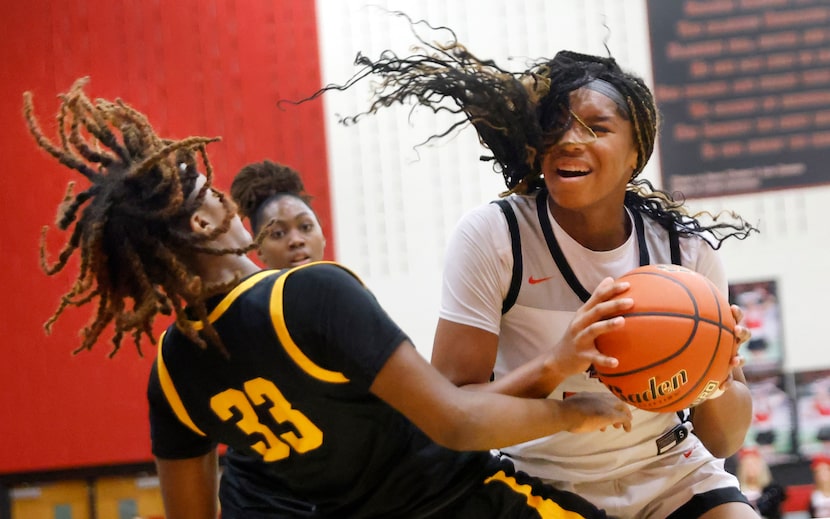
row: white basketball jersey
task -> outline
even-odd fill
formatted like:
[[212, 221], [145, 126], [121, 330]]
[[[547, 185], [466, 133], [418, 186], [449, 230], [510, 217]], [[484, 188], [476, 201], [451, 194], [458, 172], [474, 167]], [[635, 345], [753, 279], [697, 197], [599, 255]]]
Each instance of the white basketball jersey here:
[[[469, 288], [469, 284], [478, 282], [459, 267], [446, 272], [441, 314], [442, 318], [488, 329], [496, 329], [499, 336], [499, 348], [494, 371], [497, 378], [541, 354], [560, 340], [583, 300], [576, 294], [582, 288], [584, 298], [606, 277], [618, 277], [643, 263], [671, 263], [668, 231], [646, 216], [642, 217], [642, 228], [633, 218], [631, 236], [621, 247], [608, 251], [592, 251], [582, 246], [565, 233], [551, 217], [545, 195], [540, 198], [541, 211], [534, 196], [511, 196], [506, 199], [514, 209], [521, 239], [522, 279], [516, 302], [496, 323], [482, 325], [482, 311], [469, 311], [472, 305], [447, 294], [486, 292], [485, 286]], [[620, 478], [639, 470], [657, 457], [688, 450], [704, 449], [696, 437], [689, 434], [690, 424], [682, 424], [678, 414], [646, 412], [632, 407], [633, 418], [631, 432], [610, 428], [605, 431], [576, 434], [565, 432], [502, 450], [514, 460], [518, 469], [551, 481], [587, 482]], [[472, 258], [453, 258], [468, 268], [477, 269], [466, 260], [485, 262], [480, 267], [484, 273], [490, 268], [511, 269], [514, 261], [503, 252], [510, 249], [510, 235], [501, 209], [493, 203], [475, 211], [462, 220], [460, 233], [468, 240], [491, 240], [489, 244], [480, 244]], [[680, 238], [681, 265], [707, 275], [726, 294], [726, 284], [721, 263], [712, 249], [700, 237]], [[609, 389], [587, 372], [567, 378], [548, 398], [562, 399], [579, 391], [605, 392]], [[502, 280], [501, 293], [506, 295], [511, 273], [498, 276]], [[454, 277], [466, 285], [465, 290], [453, 290]], [[559, 266], [554, 258], [558, 253], [560, 257]], [[465, 309], [471, 317], [465, 322]], [[489, 282], [483, 274], [481, 284]], [[481, 257], [491, 251], [490, 258]], [[554, 240], [546, 239], [552, 233]]]

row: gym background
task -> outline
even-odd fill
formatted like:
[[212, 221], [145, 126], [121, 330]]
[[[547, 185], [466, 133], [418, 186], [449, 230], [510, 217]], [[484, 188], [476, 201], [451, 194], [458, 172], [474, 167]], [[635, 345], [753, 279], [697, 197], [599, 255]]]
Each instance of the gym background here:
[[[767, 449], [777, 480], [802, 492], [810, 485], [809, 458], [824, 447], [822, 423], [806, 422], [804, 410], [821, 395], [830, 361], [822, 320], [823, 294], [830, 292], [827, 269], [830, 228], [822, 219], [830, 198], [828, 165], [815, 159], [830, 150], [830, 5], [822, 0], [681, 0], [476, 0], [127, 0], [3, 1], [1, 56], [5, 74], [0, 85], [0, 155], [6, 168], [2, 192], [2, 331], [4, 354], [0, 367], [0, 399], [5, 416], [0, 422], [0, 519], [123, 519], [164, 517], [149, 449], [145, 384], [156, 347], [141, 343], [141, 355], [128, 341], [114, 358], [106, 340], [89, 352], [72, 355], [88, 313], [69, 310], [46, 337], [42, 327], [73, 279], [71, 274], [49, 278], [39, 269], [38, 246], [41, 227], [51, 223], [69, 177], [63, 168], [33, 144], [22, 117], [22, 92], [33, 91], [36, 111], [48, 136], [53, 134], [57, 97], [82, 75], [92, 78], [87, 90], [91, 97], [121, 98], [147, 115], [159, 134], [176, 138], [192, 135], [223, 136], [208, 148], [219, 188], [228, 189], [233, 174], [245, 163], [270, 158], [300, 170], [328, 238], [327, 257], [345, 263], [358, 273], [428, 358], [437, 315], [444, 244], [460, 215], [503, 191], [502, 178], [477, 158], [483, 153], [472, 128], [418, 147], [452, 120], [404, 107], [392, 108], [347, 127], [338, 121], [367, 108], [369, 83], [299, 105], [277, 103], [302, 99], [327, 83], [344, 83], [356, 70], [353, 62], [358, 51], [374, 57], [387, 48], [405, 54], [416, 41], [406, 20], [390, 13], [400, 10], [435, 27], [448, 26], [473, 52], [516, 71], [563, 48], [604, 55], [607, 48], [622, 66], [641, 74], [655, 91], [665, 119], [656, 152], [643, 174], [659, 186], [702, 186], [690, 200], [693, 209], [735, 210], [762, 230], [745, 242], [726, 243], [722, 251], [734, 293], [744, 305], [772, 292], [774, 312], [765, 314], [768, 358], [747, 358], [759, 410], [774, 400], [772, 411], [757, 417], [746, 443]], [[716, 108], [748, 106], [728, 103], [764, 90], [757, 114], [742, 113], [740, 120], [767, 117], [766, 149], [740, 140]], [[794, 52], [801, 69], [780, 71], [781, 55]], [[450, 34], [419, 25], [416, 30], [427, 39], [445, 40]], [[48, 237], [54, 255], [66, 238], [53, 231]], [[757, 68], [741, 69], [742, 58], [764, 56]], [[752, 77], [760, 82], [748, 95], [735, 94]], [[804, 503], [793, 501], [792, 514]]]

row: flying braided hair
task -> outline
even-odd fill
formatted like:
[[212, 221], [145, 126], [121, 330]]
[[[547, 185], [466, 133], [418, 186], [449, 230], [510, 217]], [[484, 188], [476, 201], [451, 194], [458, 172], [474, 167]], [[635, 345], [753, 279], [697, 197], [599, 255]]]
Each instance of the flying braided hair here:
[[[79, 256], [79, 271], [71, 288], [61, 297], [59, 307], [44, 325], [47, 334], [67, 307], [98, 303], [91, 320], [81, 331], [81, 344], [73, 353], [91, 349], [108, 326], [113, 325], [111, 357], [117, 353], [125, 334], [132, 336], [139, 354], [141, 335], [156, 343], [152, 327], [156, 314], [175, 315], [177, 324], [188, 337], [204, 347], [206, 343], [200, 336], [191, 318], [201, 322], [208, 340], [221, 348], [221, 342], [207, 319], [204, 298], [227, 289], [230, 284], [206, 286], [191, 267], [194, 254], [245, 254], [245, 250], [212, 249], [205, 243], [227, 231], [234, 214], [232, 203], [222, 200], [228, 212], [225, 221], [209, 236], [199, 237], [188, 230], [188, 219], [211, 191], [212, 172], [205, 146], [219, 138], [191, 137], [180, 140], [163, 139], [157, 135], [145, 116], [121, 100], [89, 99], [83, 90], [89, 78], [81, 78], [75, 82], [67, 93], [61, 94], [57, 122], [58, 143], [45, 136], [34, 114], [33, 98], [30, 92], [24, 93], [24, 116], [29, 130], [38, 145], [65, 166], [80, 173], [89, 185], [76, 194], [74, 182], [69, 182], [62, 202], [59, 206], [55, 227], [70, 234], [53, 264], [49, 262], [46, 247], [47, 225], [42, 230], [40, 256], [42, 269], [50, 276], [64, 270], [73, 254]], [[196, 191], [199, 158], [204, 165], [205, 185]], [[185, 306], [195, 315], [186, 316]]]
[[[507, 190], [501, 196], [513, 193], [528, 194], [544, 188], [541, 163], [545, 151], [559, 140], [572, 122], [569, 93], [599, 80], [621, 95], [623, 107], [619, 113], [631, 123], [638, 154], [637, 165], [630, 179], [625, 199], [625, 206], [649, 215], [666, 228], [674, 228], [682, 235], [703, 235], [716, 250], [728, 236], [743, 240], [756, 229], [731, 211], [715, 215], [705, 212], [688, 215], [684, 197], [656, 189], [648, 180], [638, 178], [653, 152], [658, 129], [658, 113], [652, 93], [642, 79], [621, 69], [614, 59], [561, 50], [551, 59], [540, 59], [524, 71], [512, 72], [498, 66], [494, 61], [480, 59], [459, 43], [453, 31], [445, 27], [436, 28], [422, 20], [415, 22], [403, 13], [396, 13], [408, 20], [419, 43], [413, 54], [402, 58], [388, 49], [373, 60], [360, 53], [356, 57], [357, 73], [345, 83], [328, 85], [300, 102], [316, 98], [329, 90], [346, 90], [367, 77], [375, 78], [374, 97], [367, 111], [340, 119], [343, 124], [353, 124], [363, 117], [395, 104], [424, 106], [436, 113], [444, 111], [463, 116], [444, 131], [431, 136], [428, 140], [442, 138], [469, 124], [476, 130], [480, 142], [491, 154], [480, 159], [493, 162], [493, 168], [503, 176]], [[445, 31], [451, 36], [447, 43], [428, 42], [415, 31], [418, 24]]]

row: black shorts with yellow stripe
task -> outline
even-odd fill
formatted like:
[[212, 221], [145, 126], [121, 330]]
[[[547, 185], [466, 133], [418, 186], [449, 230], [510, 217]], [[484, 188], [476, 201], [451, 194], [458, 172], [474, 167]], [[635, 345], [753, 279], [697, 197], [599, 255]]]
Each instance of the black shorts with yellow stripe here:
[[478, 485], [462, 495], [449, 507], [429, 516], [428, 519], [486, 519], [490, 518], [541, 519], [582, 519], [607, 518], [606, 514], [584, 499], [573, 493], [556, 489], [538, 479], [516, 470], [509, 459], [502, 457], [494, 457], [489, 476]]

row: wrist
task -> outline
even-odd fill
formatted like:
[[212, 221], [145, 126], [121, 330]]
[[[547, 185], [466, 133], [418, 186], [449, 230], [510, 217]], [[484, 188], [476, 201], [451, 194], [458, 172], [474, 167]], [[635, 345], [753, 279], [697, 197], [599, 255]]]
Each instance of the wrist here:
[[541, 366], [541, 374], [540, 379], [545, 381], [548, 388], [548, 393], [551, 391], [563, 381], [565, 377], [562, 368], [561, 363], [558, 362], [558, 358], [553, 354], [549, 354], [544, 357]]

